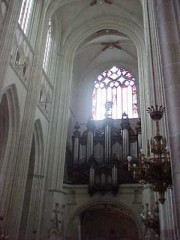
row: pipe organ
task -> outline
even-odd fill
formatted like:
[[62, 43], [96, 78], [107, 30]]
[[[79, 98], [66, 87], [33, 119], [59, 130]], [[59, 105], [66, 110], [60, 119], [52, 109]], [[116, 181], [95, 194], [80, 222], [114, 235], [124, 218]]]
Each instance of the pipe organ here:
[[123, 113], [122, 119], [112, 119], [107, 116], [104, 120], [99, 120], [95, 121], [91, 119], [88, 120], [86, 127], [78, 123], [75, 124], [74, 131], [72, 138], [72, 159], [68, 165], [68, 179], [73, 184], [89, 184], [89, 192], [91, 195], [98, 191], [102, 193], [111, 192], [116, 194], [118, 190], [118, 185], [124, 183], [134, 183], [135, 181], [130, 171], [128, 171], [128, 162], [127, 157], [131, 156], [132, 160], [131, 162], [137, 163], [138, 159], [138, 153], [141, 147], [141, 128], [139, 119], [129, 119], [127, 114]]

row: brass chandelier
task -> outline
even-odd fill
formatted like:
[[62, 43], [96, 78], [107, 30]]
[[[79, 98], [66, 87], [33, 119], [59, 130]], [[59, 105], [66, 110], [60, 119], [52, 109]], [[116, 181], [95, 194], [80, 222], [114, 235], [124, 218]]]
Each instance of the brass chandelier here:
[[[149, 184], [151, 189], [155, 192], [157, 192], [159, 196], [159, 201], [163, 204], [165, 200], [165, 193], [172, 185], [171, 170], [170, 155], [166, 143], [166, 138], [160, 135], [159, 122], [162, 118], [165, 111], [164, 107], [156, 105], [155, 109], [152, 105], [147, 111], [149, 113], [152, 120], [155, 121], [156, 127], [156, 132], [155, 136], [151, 138], [150, 143], [148, 139], [147, 148], [147, 156], [141, 152], [138, 166], [134, 165], [131, 169], [133, 169], [135, 179], [136, 179], [142, 184]], [[128, 161], [130, 165], [130, 157]]]

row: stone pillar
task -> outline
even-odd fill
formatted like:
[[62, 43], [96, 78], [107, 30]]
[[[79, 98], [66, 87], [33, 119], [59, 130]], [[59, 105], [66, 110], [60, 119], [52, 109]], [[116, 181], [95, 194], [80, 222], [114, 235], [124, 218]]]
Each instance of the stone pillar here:
[[[151, 100], [150, 104], [152, 105], [156, 103], [165, 106], [167, 110], [165, 98], [165, 83], [163, 73], [164, 69], [163, 68], [163, 61], [164, 61], [161, 57], [161, 50], [162, 52], [161, 43], [162, 45], [161, 38], [162, 36], [159, 35], [159, 31], [158, 26], [161, 27], [161, 24], [165, 21], [158, 15], [158, 20], [156, 16], [157, 12], [155, 7], [159, 6], [159, 1], [146, 0], [142, 0], [143, 7], [144, 27], [145, 38], [147, 55], [148, 69], [147, 68], [148, 75], [149, 85], [151, 93]], [[161, 222], [161, 239], [177, 239], [176, 233], [174, 235], [175, 230], [175, 226], [174, 221], [166, 221], [169, 216], [173, 210], [173, 205], [169, 201], [170, 198], [168, 197], [164, 206], [160, 208]], [[160, 127], [162, 133], [167, 137], [167, 129], [166, 116], [165, 116]], [[169, 191], [168, 196], [172, 195]], [[151, 135], [154, 133], [151, 129]], [[149, 127], [152, 123], [150, 122]]]
[[40, 233], [41, 207], [42, 196], [44, 184], [44, 176], [39, 174], [34, 174], [33, 177], [33, 182], [32, 189], [31, 194], [32, 192], [31, 198], [28, 216], [27, 227], [26, 234], [27, 238], [30, 235], [33, 240], [33, 236], [35, 236], [38, 238]]
[[[179, 99], [180, 91], [180, 32], [179, 18], [180, 12], [180, 5], [179, 1], [173, 0], [158, 0], [154, 1], [156, 14], [156, 18], [159, 36], [160, 50], [162, 61], [162, 66], [164, 81], [164, 85], [166, 105], [166, 111], [168, 123], [169, 131], [169, 136], [172, 165], [173, 189], [174, 189], [173, 193], [175, 197], [175, 210], [177, 221], [177, 225], [180, 226], [180, 193], [179, 189], [180, 179], [180, 125], [180, 97]], [[176, 227], [174, 230], [180, 231], [178, 227]], [[179, 231], [178, 234], [175, 239], [179, 239]]]
[[[51, 215], [54, 199], [54, 195], [58, 193], [62, 193], [58, 187], [59, 184], [62, 184], [63, 180], [64, 172], [64, 162], [62, 163], [61, 159], [64, 158], [65, 160], [66, 144], [66, 136], [60, 134], [63, 128], [67, 135], [68, 124], [68, 120], [67, 122], [69, 111], [68, 107], [64, 108], [68, 111], [65, 115], [65, 121], [62, 122], [64, 106], [64, 99], [70, 95], [68, 93], [62, 94], [64, 90], [62, 85], [62, 81], [63, 77], [62, 76], [64, 72], [63, 67], [64, 57], [61, 52], [61, 36], [58, 30], [56, 36], [55, 52], [58, 53], [54, 56], [55, 58], [54, 71], [54, 80], [55, 78], [52, 105], [52, 111], [51, 118], [49, 126], [49, 131], [47, 147], [47, 153], [46, 157], [47, 163], [47, 167], [45, 187], [46, 190], [44, 194], [44, 207], [45, 211], [42, 211], [41, 232], [41, 239], [46, 239], [47, 235], [47, 229], [49, 229], [51, 223], [49, 217]], [[46, 26], [48, 23], [49, 19], [46, 15]], [[64, 141], [65, 143], [61, 149], [61, 141]], [[55, 24], [59, 24], [58, 20]], [[63, 169], [61, 168], [63, 163]], [[62, 112], [58, 112], [62, 110]]]
[[[42, 43], [44, 43], [43, 38], [44, 29], [41, 26], [45, 23], [41, 20], [35, 48], [35, 55], [33, 65], [32, 64], [31, 80], [29, 84], [22, 122], [19, 141], [18, 144], [18, 148], [16, 153], [14, 153], [15, 169], [13, 177], [13, 183], [10, 190], [11, 192], [11, 196], [8, 207], [8, 213], [6, 217], [6, 227], [9, 238], [14, 240], [19, 239], [18, 237], [20, 224], [23, 205], [26, 182], [28, 171], [30, 151], [32, 149], [30, 148], [32, 140], [33, 135], [34, 123], [35, 112], [39, 95], [41, 81], [42, 65], [43, 57], [42, 59], [43, 54]], [[14, 5], [19, 6], [20, 1], [16, 0], [18, 1], [14, 1]], [[6, 41], [8, 42], [9, 38], [7, 37]]]

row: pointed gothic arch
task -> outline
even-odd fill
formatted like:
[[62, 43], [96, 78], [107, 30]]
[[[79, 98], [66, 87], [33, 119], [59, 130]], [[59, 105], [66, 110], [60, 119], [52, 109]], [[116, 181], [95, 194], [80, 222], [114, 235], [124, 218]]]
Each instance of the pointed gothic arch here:
[[44, 161], [44, 139], [42, 125], [40, 119], [38, 119], [35, 121], [34, 128], [34, 136], [37, 150], [36, 151], [36, 157], [37, 161], [35, 163], [35, 173], [38, 174], [44, 174], [45, 168], [44, 163], [43, 159]]
[[[2, 162], [4, 162], [4, 160], [9, 159], [8, 161], [9, 163], [14, 149], [14, 147], [16, 140], [16, 135], [19, 129], [20, 118], [19, 103], [18, 99], [17, 90], [15, 84], [12, 84], [4, 89], [0, 105], [0, 109], [1, 121], [3, 117], [3, 123], [1, 122], [0, 130], [3, 126], [5, 127], [4, 131], [5, 131], [3, 135], [5, 136], [4, 141], [3, 143], [1, 142], [3, 145], [1, 151], [1, 168], [2, 166]], [[7, 160], [6, 163], [7, 165]]]
[[37, 233], [40, 226], [40, 209], [42, 198], [42, 191], [44, 175], [45, 168], [44, 163], [44, 140], [42, 126], [40, 119], [37, 119], [34, 124], [33, 138], [32, 140], [31, 151], [29, 161], [28, 173], [26, 183], [26, 187], [23, 206], [23, 210], [22, 213], [19, 239], [25, 239], [27, 235], [29, 237], [32, 233], [33, 235], [33, 231], [37, 231]]
[[9, 127], [9, 115], [8, 102], [7, 95], [5, 94], [3, 94], [0, 104], [0, 162], [1, 160], [0, 169], [2, 166], [2, 162], [4, 158], [6, 147], [8, 139]]
[[18, 96], [16, 86], [15, 84], [11, 84], [4, 89], [0, 105], [0, 114], [4, 119], [4, 123], [1, 123], [0, 130], [1, 132], [4, 125], [5, 128], [3, 134], [4, 139], [1, 143], [1, 147], [0, 170], [1, 179], [2, 183], [0, 189], [0, 196], [1, 202], [0, 206], [1, 212], [3, 212], [8, 211], [9, 197], [10, 197], [13, 178], [11, 177], [14, 175], [15, 159], [15, 155], [18, 144], [18, 140], [20, 123], [20, 113]]
[[[134, 210], [130, 207], [124, 203], [117, 200], [112, 199], [108, 198], [103, 199], [105, 200], [98, 200], [96, 199], [87, 201], [84, 205], [80, 205], [82, 206], [76, 208], [74, 212], [71, 214], [67, 220], [65, 228], [65, 236], [68, 237], [67, 234], [68, 233], [72, 234], [71, 238], [75, 232], [75, 234], [79, 234], [79, 230], [82, 231], [81, 227], [81, 223], [80, 216], [85, 212], [88, 210], [99, 206], [101, 209], [103, 205], [104, 206], [108, 207], [108, 206], [117, 208], [116, 209], [116, 211], [121, 211], [127, 216], [136, 229], [139, 237], [138, 239], [141, 239], [142, 233], [142, 228], [141, 223], [134, 212]], [[76, 232], [76, 227], [74, 226], [79, 226], [79, 228]]]

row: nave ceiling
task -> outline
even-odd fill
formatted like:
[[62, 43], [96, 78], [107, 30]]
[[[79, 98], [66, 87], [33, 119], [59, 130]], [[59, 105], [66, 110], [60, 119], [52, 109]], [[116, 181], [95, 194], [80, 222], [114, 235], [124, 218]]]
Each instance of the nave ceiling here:
[[60, 29], [61, 39], [64, 44], [70, 35], [74, 32], [78, 33], [83, 29], [90, 32], [87, 38], [81, 42], [80, 42], [75, 55], [73, 70], [73, 81], [77, 82], [80, 81], [93, 81], [92, 76], [94, 77], [107, 68], [117, 64], [126, 68], [134, 74], [135, 78], [138, 78], [137, 46], [135, 46], [133, 38], [132, 40], [124, 33], [112, 28], [100, 27], [98, 31], [91, 29], [95, 27], [91, 23], [97, 22], [98, 25], [104, 19], [114, 19], [118, 21], [124, 20], [123, 21], [127, 22], [127, 26], [132, 23], [137, 26], [137, 28], [143, 31], [142, 16], [142, 8], [140, 0], [111, 0], [112, 4], [102, 0], [93, 1], [95, 0], [54, 0], [46, 2], [47, 6], [47, 11], [51, 12], [52, 16], [58, 19], [58, 26]]

